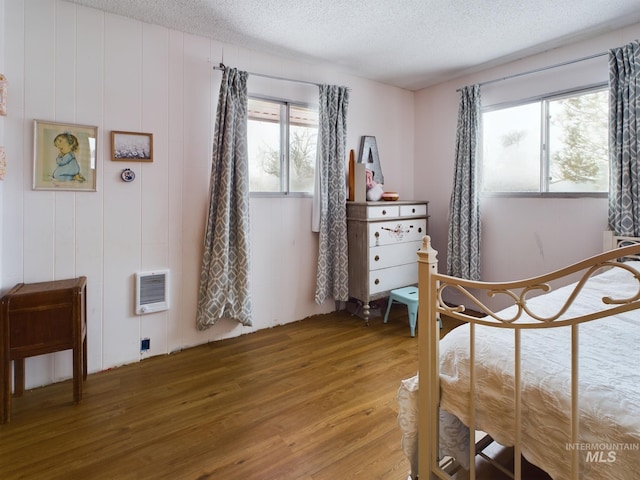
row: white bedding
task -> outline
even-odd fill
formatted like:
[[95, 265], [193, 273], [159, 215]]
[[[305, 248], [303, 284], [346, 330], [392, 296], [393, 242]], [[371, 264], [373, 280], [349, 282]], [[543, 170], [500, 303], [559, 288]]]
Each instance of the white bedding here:
[[[402, 449], [410, 462], [410, 479], [417, 479], [418, 475], [418, 397], [419, 375], [402, 381], [397, 396], [399, 405], [398, 420], [402, 435]], [[469, 442], [469, 429], [455, 416], [441, 409], [439, 415], [440, 426], [439, 459], [448, 456], [458, 459], [458, 463], [464, 468], [468, 470], [469, 458], [468, 450]]]
[[[522, 454], [531, 462], [539, 466], [557, 480], [569, 478], [572, 448], [580, 448], [580, 479], [640, 479], [640, 311], [636, 310], [616, 316], [581, 324], [579, 331], [580, 427], [579, 445], [570, 445], [570, 329], [566, 327], [522, 331]], [[513, 444], [513, 379], [514, 333], [511, 329], [476, 326], [476, 428], [488, 433], [499, 443], [507, 446]], [[441, 410], [451, 413], [467, 425], [469, 325], [462, 325], [446, 335], [440, 343]], [[568, 312], [571, 316], [602, 310], [602, 297], [614, 293], [618, 297], [633, 296], [639, 288], [629, 273], [616, 268], [590, 279], [578, 299]], [[415, 446], [410, 417], [417, 416], [417, 378], [403, 381], [398, 396], [400, 404], [399, 421], [403, 435], [403, 447], [412, 462], [412, 472], [417, 464]], [[528, 304], [533, 312], [542, 316], [555, 314], [573, 287], [568, 286], [530, 300]], [[446, 437], [440, 429], [444, 443], [465, 446], [469, 443]], [[630, 262], [636, 269], [640, 271], [640, 262]]]

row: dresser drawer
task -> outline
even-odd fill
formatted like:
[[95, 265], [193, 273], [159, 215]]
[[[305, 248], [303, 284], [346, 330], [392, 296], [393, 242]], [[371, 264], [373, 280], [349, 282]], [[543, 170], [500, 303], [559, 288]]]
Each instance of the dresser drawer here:
[[417, 284], [418, 280], [418, 273], [417, 262], [412, 263], [369, 272], [369, 288], [370, 294], [374, 294], [413, 284]]
[[426, 234], [426, 219], [414, 219], [398, 220], [386, 222], [374, 222], [369, 224], [369, 247], [379, 246], [392, 244], [396, 244], [404, 242], [421, 241], [422, 237]]
[[400, 205], [400, 216], [404, 217], [409, 216], [427, 216], [427, 204], [417, 204], [415, 205]]
[[421, 241], [408, 242], [397, 244], [372, 247], [369, 250], [369, 266], [370, 270], [376, 270], [389, 267], [417, 262], [417, 252], [421, 247]]
[[383, 205], [379, 206], [369, 206], [366, 210], [366, 214], [368, 219], [379, 219], [390, 218], [399, 216], [399, 207], [396, 205]]

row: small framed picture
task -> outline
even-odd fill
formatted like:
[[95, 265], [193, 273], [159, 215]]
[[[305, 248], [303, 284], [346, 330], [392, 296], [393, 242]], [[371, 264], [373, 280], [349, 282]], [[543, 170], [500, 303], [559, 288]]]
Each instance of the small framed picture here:
[[111, 131], [112, 149], [112, 161], [128, 161], [153, 162], [153, 134], [149, 133], [115, 131]]
[[33, 189], [42, 190], [96, 191], [97, 177], [97, 139], [98, 127], [92, 126], [78, 125], [38, 120], [34, 120], [34, 150]]

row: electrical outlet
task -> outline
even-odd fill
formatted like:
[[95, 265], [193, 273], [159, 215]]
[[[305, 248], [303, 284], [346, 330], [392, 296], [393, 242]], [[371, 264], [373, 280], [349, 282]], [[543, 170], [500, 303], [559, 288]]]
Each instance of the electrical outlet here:
[[141, 339], [141, 352], [144, 352], [149, 350], [150, 348], [150, 338], [144, 338], [146, 339]]

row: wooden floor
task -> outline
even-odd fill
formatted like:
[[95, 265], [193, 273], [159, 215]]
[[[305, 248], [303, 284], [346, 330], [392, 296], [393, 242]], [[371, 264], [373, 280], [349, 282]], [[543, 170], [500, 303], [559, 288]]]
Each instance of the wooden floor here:
[[0, 479], [229, 479], [384, 479], [405, 480], [410, 466], [401, 451], [396, 396], [400, 380], [416, 374], [418, 353], [417, 338], [410, 338], [406, 308], [398, 304], [386, 326], [378, 316], [366, 328], [362, 319], [345, 312], [309, 318], [303, 321], [205, 345], [88, 376], [81, 405], [73, 406], [70, 381], [35, 389], [14, 400], [11, 423], [0, 426]]
[[[231, 339], [220, 341], [92, 375], [86, 381], [82, 404], [73, 406], [71, 381], [35, 389], [14, 400], [11, 424], [0, 425], [0, 480], [136, 479], [315, 480], [375, 479], [406, 480], [410, 467], [401, 450], [396, 395], [400, 380], [416, 374], [418, 362], [417, 338], [410, 338], [406, 307], [394, 304], [388, 325], [374, 317], [367, 328], [361, 319], [346, 312], [325, 315]], [[490, 469], [483, 478], [496, 478]]]

